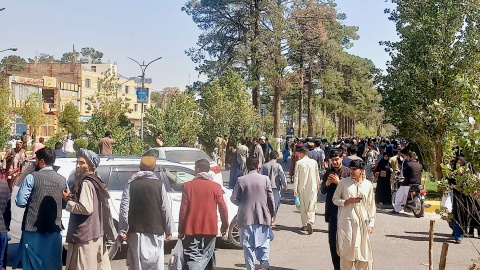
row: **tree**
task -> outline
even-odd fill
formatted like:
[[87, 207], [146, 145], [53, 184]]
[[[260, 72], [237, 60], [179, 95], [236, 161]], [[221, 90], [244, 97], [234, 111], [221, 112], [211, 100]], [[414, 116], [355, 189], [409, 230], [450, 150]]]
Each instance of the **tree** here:
[[155, 104], [161, 109], [165, 108], [168, 101], [172, 99], [173, 97], [174, 96], [180, 92], [180, 89], [177, 87], [166, 87], [161, 91], [153, 91], [151, 94], [151, 100], [152, 104]]
[[166, 101], [166, 105], [161, 112], [158, 106], [153, 106], [148, 109], [144, 121], [145, 124], [144, 129], [146, 135], [150, 136], [151, 142], [154, 145], [156, 135], [160, 131], [164, 132], [163, 133], [164, 146], [176, 146], [180, 145], [183, 139], [187, 139], [189, 145], [193, 145], [197, 139], [202, 130], [202, 115], [200, 106], [196, 103], [193, 95], [185, 92], [178, 92], [171, 96], [170, 100]]
[[79, 55], [80, 55], [79, 52], [67, 52], [65, 53], [64, 53], [61, 59], [61, 61], [68, 62], [78, 61]]
[[[40, 53], [37, 59], [37, 62], [40, 63], [50, 63], [57, 62], [59, 61], [55, 59], [53, 55], [51, 55], [44, 53]], [[28, 61], [30, 63], [34, 63], [35, 61], [35, 59], [29, 58]]]
[[397, 9], [385, 11], [390, 14], [390, 20], [396, 24], [396, 28], [401, 40], [397, 42], [383, 42], [392, 59], [387, 66], [387, 75], [383, 77], [382, 84], [380, 89], [383, 99], [382, 103], [386, 110], [388, 121], [396, 126], [402, 136], [419, 147], [421, 155], [426, 163], [432, 166], [432, 171], [436, 179], [443, 179], [443, 172], [441, 167], [447, 140], [447, 131], [452, 123], [452, 112], [461, 96], [461, 91], [455, 83], [458, 76], [478, 74], [478, 63], [480, 63], [478, 45], [480, 30], [477, 26], [480, 22], [478, 14], [478, 3], [466, 0], [450, 1], [429, 0], [425, 1], [396, 0]]
[[247, 136], [258, 136], [260, 129], [261, 120], [255, 109], [250, 101], [250, 97], [247, 91], [246, 86], [239, 74], [229, 70], [223, 75], [207, 83], [202, 86], [200, 104], [203, 110], [203, 115], [202, 122], [203, 130], [199, 137], [202, 143], [208, 151], [212, 151], [216, 144], [215, 140], [218, 134], [228, 135], [231, 142], [237, 142], [243, 139]]
[[25, 59], [21, 58], [20, 56], [14, 55], [10, 55], [3, 58], [0, 65], [1, 70], [3, 73], [7, 73], [13, 71], [21, 71], [25, 70], [26, 66], [26, 62]]
[[76, 137], [81, 134], [82, 130], [82, 125], [79, 121], [79, 118], [80, 114], [77, 108], [73, 103], [74, 102], [68, 102], [64, 107], [64, 108], [60, 113], [58, 122], [60, 126], [61, 127], [66, 129], [67, 133], [71, 133], [72, 134]]
[[118, 78], [115, 73], [109, 69], [103, 73], [104, 77], [100, 86], [93, 97], [88, 98], [88, 102], [87, 111], [92, 112], [92, 118], [88, 121], [86, 126], [88, 138], [88, 147], [90, 150], [97, 151], [98, 142], [104, 135], [106, 131], [111, 131], [116, 142], [113, 146], [113, 152], [116, 154], [138, 155], [143, 153], [144, 149], [143, 141], [139, 139], [133, 126], [128, 120], [125, 114], [129, 111], [127, 99], [119, 98], [116, 93], [118, 88]]
[[0, 106], [0, 149], [3, 149], [9, 139], [10, 134], [11, 120], [11, 113], [10, 100], [11, 92], [8, 84], [6, 79], [0, 79], [0, 104], [3, 104], [3, 106]]
[[90, 47], [84, 47], [86, 48], [82, 48], [81, 51], [82, 56], [86, 57], [90, 57], [92, 63], [102, 63], [101, 60], [102, 56], [103, 58], [103, 53], [99, 51], [96, 51], [94, 48]]
[[39, 126], [45, 123], [45, 119], [43, 111], [43, 106], [44, 100], [42, 95], [38, 93], [31, 93], [27, 99], [24, 106], [20, 109], [19, 114], [24, 122], [28, 125], [32, 127], [37, 131]]

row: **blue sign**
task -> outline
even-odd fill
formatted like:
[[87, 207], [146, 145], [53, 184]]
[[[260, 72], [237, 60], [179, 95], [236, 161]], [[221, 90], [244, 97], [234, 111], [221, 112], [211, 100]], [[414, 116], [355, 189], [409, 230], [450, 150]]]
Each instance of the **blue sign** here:
[[293, 136], [294, 132], [294, 127], [290, 127], [290, 134], [292, 134]]
[[264, 109], [261, 109], [261, 116], [264, 117]]
[[148, 103], [149, 88], [137, 88], [136, 92], [137, 96], [137, 103]]

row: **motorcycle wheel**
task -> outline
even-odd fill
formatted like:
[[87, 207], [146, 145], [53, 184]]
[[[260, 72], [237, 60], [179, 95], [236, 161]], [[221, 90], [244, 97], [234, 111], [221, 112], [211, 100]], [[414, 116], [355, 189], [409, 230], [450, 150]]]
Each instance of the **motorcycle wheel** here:
[[418, 196], [413, 199], [413, 205], [415, 205], [415, 207], [412, 211], [415, 217], [419, 218], [424, 216], [424, 205], [423, 200], [422, 202]]

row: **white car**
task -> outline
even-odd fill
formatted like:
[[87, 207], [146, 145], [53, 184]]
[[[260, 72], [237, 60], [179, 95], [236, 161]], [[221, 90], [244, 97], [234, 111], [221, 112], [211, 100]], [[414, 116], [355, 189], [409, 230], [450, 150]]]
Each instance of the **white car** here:
[[203, 151], [199, 149], [195, 148], [187, 147], [158, 147], [156, 148], [152, 148], [146, 151], [142, 156], [152, 156], [159, 160], [164, 160], [172, 162], [179, 163], [193, 170], [194, 170], [195, 163], [197, 160], [204, 159], [208, 160], [210, 163], [210, 172], [214, 177], [214, 181], [223, 186], [223, 181], [221, 171], [221, 167], [214, 161]]
[[[111, 158], [101, 158], [97, 172], [101, 178], [108, 186], [110, 197], [111, 213], [116, 227], [118, 224], [120, 206], [123, 190], [129, 178], [139, 170], [140, 158], [129, 158], [113, 157]], [[158, 177], [164, 182], [171, 207], [172, 213], [176, 228], [178, 229], [180, 205], [181, 204], [183, 183], [187, 182], [195, 178], [195, 174], [193, 170], [180, 164], [166, 161], [158, 160], [155, 172]], [[24, 208], [17, 207], [15, 203], [15, 199], [26, 174], [29, 172], [26, 168], [13, 187], [12, 194], [12, 218], [10, 228], [9, 236], [20, 240], [21, 234], [21, 226], [24, 212]], [[232, 191], [222, 186], [224, 197], [228, 211], [229, 230], [225, 239], [235, 247], [240, 247], [239, 232], [237, 222], [237, 206], [230, 202]], [[76, 158], [62, 158], [55, 161], [54, 168], [60, 174], [66, 178], [68, 186], [72, 187], [74, 179], [73, 174], [76, 167]], [[66, 231], [69, 221], [70, 214], [64, 208], [62, 211], [62, 224], [65, 228], [62, 232], [64, 246], [65, 244]], [[117, 248], [111, 248], [109, 253], [111, 258], [116, 254]], [[173, 239], [178, 239], [178, 230], [173, 233]], [[220, 229], [221, 221], [219, 216], [218, 220]], [[219, 230], [218, 236], [222, 236]]]

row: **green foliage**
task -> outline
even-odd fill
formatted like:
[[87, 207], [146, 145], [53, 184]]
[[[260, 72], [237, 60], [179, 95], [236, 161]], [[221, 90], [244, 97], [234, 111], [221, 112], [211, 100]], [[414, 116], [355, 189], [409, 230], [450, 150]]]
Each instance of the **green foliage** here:
[[228, 135], [231, 142], [237, 142], [247, 136], [251, 137], [259, 134], [261, 122], [260, 116], [255, 110], [250, 101], [249, 95], [246, 89], [246, 86], [239, 74], [229, 70], [223, 75], [203, 85], [201, 89], [201, 98], [200, 103], [203, 110], [203, 117], [202, 121], [203, 131], [200, 135], [200, 141], [206, 148], [208, 152], [212, 151], [215, 146], [215, 139], [219, 134]]
[[[40, 63], [52, 63], [57, 62], [59, 61], [55, 59], [53, 55], [51, 55], [44, 53], [40, 53], [37, 58], [37, 62]], [[30, 63], [34, 63], [36, 59], [28, 58], [28, 62]]]
[[37, 127], [45, 123], [45, 120], [43, 110], [43, 105], [44, 101], [42, 95], [38, 93], [31, 93], [28, 98], [24, 106], [20, 109], [19, 114], [22, 118], [25, 123], [33, 127], [37, 130]]
[[5, 57], [1, 60], [0, 67], [0, 68], [3, 73], [7, 73], [13, 71], [21, 71], [25, 70], [26, 66], [26, 62], [25, 59], [21, 58], [20, 56], [14, 55], [10, 55]]
[[118, 81], [116, 74], [109, 69], [103, 73], [104, 77], [101, 86], [97, 90], [94, 96], [88, 99], [88, 103], [87, 110], [92, 112], [92, 118], [88, 121], [86, 126], [88, 138], [88, 149], [98, 152], [98, 142], [104, 135], [106, 131], [111, 131], [116, 142], [113, 146], [113, 153], [120, 155], [124, 154], [129, 155], [138, 155], [143, 153], [145, 149], [144, 144], [137, 135], [133, 126], [128, 120], [125, 114], [129, 111], [127, 100], [117, 97]]
[[74, 146], [73, 146], [75, 151], [77, 151], [81, 148], [87, 149], [88, 143], [86, 140], [82, 139], [76, 139], [74, 142]]
[[78, 60], [80, 53], [78, 52], [67, 52], [65, 53], [64, 53], [61, 59], [61, 61], [68, 62], [78, 61]]
[[68, 102], [64, 107], [63, 111], [60, 112], [60, 114], [58, 122], [59, 126], [66, 129], [67, 133], [71, 133], [73, 135], [77, 137], [78, 136], [83, 132], [83, 125], [79, 122], [79, 118], [80, 114], [78, 111], [77, 107], [72, 103], [74, 102]]
[[387, 109], [386, 114], [388, 121], [396, 126], [401, 136], [413, 143], [418, 145], [427, 163], [431, 164], [434, 169], [436, 179], [442, 179], [442, 170], [440, 165], [443, 161], [443, 153], [446, 148], [445, 142], [450, 140], [446, 137], [452, 121], [453, 112], [461, 95], [460, 90], [455, 83], [457, 76], [477, 74], [480, 61], [480, 54], [478, 54], [478, 38], [480, 34], [480, 30], [477, 26], [480, 22], [478, 14], [478, 5], [467, 0], [449, 1], [443, 1], [433, 0], [423, 1], [397, 0], [397, 10], [386, 10], [390, 15], [390, 20], [396, 24], [397, 31], [402, 40], [398, 42], [383, 42], [392, 58], [387, 67], [388, 74], [384, 77], [380, 90], [383, 98], [382, 104]]
[[45, 142], [45, 146], [51, 148], [51, 149], [55, 149], [55, 145], [58, 141], [63, 143], [64, 139], [65, 141], [66, 135], [64, 132], [60, 131], [59, 131], [54, 134], [54, 135], [50, 137], [50, 139]]
[[96, 51], [94, 48], [90, 47], [85, 47], [87, 48], [82, 48], [81, 51], [82, 56], [86, 57], [90, 57], [93, 64], [98, 63], [102, 63], [101, 60], [102, 56], [103, 58], [103, 53], [99, 51]]
[[5, 79], [0, 79], [0, 104], [3, 104], [3, 106], [0, 106], [0, 149], [3, 149], [7, 143], [9, 139], [10, 134], [11, 118], [10, 110], [11, 110], [10, 104], [10, 100], [11, 92], [8, 84]]
[[197, 139], [198, 135], [202, 130], [201, 122], [202, 118], [201, 110], [200, 106], [196, 103], [193, 95], [188, 93], [176, 92], [166, 104], [165, 108], [161, 111], [159, 107], [153, 106], [148, 109], [145, 117], [144, 118], [144, 131], [149, 139], [149, 144], [156, 147], [155, 140], [156, 136], [159, 131], [163, 131], [164, 146], [176, 146], [180, 145], [183, 138], [187, 139], [189, 145], [192, 146]]

